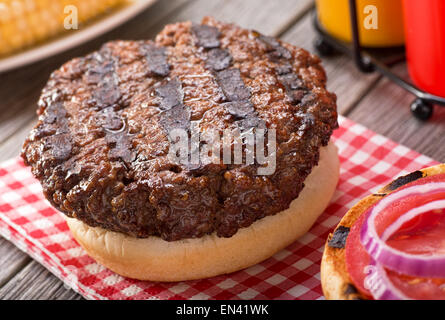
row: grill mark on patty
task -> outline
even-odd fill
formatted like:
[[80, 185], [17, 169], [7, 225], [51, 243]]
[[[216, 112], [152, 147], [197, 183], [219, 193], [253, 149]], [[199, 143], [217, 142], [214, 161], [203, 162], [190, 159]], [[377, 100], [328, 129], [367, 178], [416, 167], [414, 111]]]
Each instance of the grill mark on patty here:
[[221, 35], [218, 29], [214, 27], [203, 25], [201, 27], [194, 25], [191, 30], [198, 39], [198, 45], [205, 49], [212, 48], [206, 51], [206, 68], [212, 72], [216, 81], [224, 95], [226, 102], [222, 105], [228, 113], [232, 115], [238, 127], [242, 130], [244, 130], [259, 126], [261, 122], [253, 105], [250, 101], [251, 95], [250, 89], [246, 86], [242, 78], [239, 68], [229, 68], [232, 65], [233, 59], [230, 53], [227, 49], [220, 48], [220, 41], [219, 39]]
[[[181, 75], [175, 75], [175, 78], [165, 81], [154, 90], [157, 101], [156, 102], [161, 111], [159, 120], [162, 127], [167, 135], [174, 129], [181, 129], [189, 131], [191, 126], [191, 109], [184, 104], [184, 93], [180, 79]], [[197, 47], [201, 47], [208, 51], [205, 67], [213, 71], [223, 70], [231, 65], [232, 57], [228, 51], [219, 48], [220, 44], [219, 40], [221, 33], [217, 28], [206, 25], [193, 24], [191, 28], [191, 32], [195, 37]], [[202, 163], [197, 164], [189, 164], [183, 165], [190, 173], [195, 173], [204, 167]]]
[[54, 160], [58, 162], [66, 160], [71, 156], [73, 149], [73, 142], [70, 134], [69, 123], [69, 116], [63, 102], [56, 100], [48, 105], [44, 113], [44, 118], [40, 125], [35, 138], [42, 138], [46, 140], [48, 150], [49, 149]]
[[101, 110], [98, 113], [95, 117], [95, 119], [99, 125], [103, 128], [105, 132], [114, 133], [122, 130], [125, 128], [125, 124], [124, 120], [119, 114], [114, 111], [114, 109], [109, 107]]
[[221, 33], [218, 28], [206, 25], [197, 24], [193, 24], [191, 30], [197, 39], [198, 46], [208, 49], [216, 48], [220, 46], [220, 39]]
[[170, 109], [163, 112], [161, 118], [161, 124], [167, 132], [173, 131], [171, 130], [176, 129], [190, 130], [190, 109], [181, 103], [181, 104], [176, 105]]
[[168, 76], [170, 70], [170, 66], [167, 60], [167, 49], [164, 47], [158, 47], [151, 43], [142, 45], [140, 49], [142, 54], [144, 55], [147, 63], [149, 71], [154, 75], [164, 77]]
[[96, 84], [97, 90], [93, 91], [92, 96], [97, 108], [99, 108], [97, 119], [104, 135], [104, 139], [108, 147], [108, 156], [111, 161], [122, 161], [128, 166], [135, 160], [135, 154], [132, 144], [132, 139], [125, 124], [125, 120], [119, 112], [121, 108], [118, 103], [122, 95], [119, 86], [119, 78], [116, 69], [117, 62], [111, 50], [107, 48], [101, 54], [95, 53], [89, 65], [86, 75], [88, 84]]
[[241, 130], [246, 130], [252, 128], [258, 127], [262, 122], [259, 118], [254, 106], [250, 101], [251, 93], [249, 88], [244, 83], [243, 79], [242, 79], [240, 70], [236, 68], [231, 68], [218, 72], [216, 75], [216, 80], [224, 94], [228, 102], [223, 104], [227, 112], [233, 116], [238, 126]]
[[60, 161], [66, 160], [70, 157], [73, 148], [71, 139], [70, 134], [66, 133], [61, 133], [63, 134], [58, 134], [48, 137], [48, 138], [47, 142], [51, 149], [52, 154], [55, 160]]
[[237, 120], [243, 119], [247, 117], [253, 110], [254, 112], [254, 107], [250, 101], [234, 101], [230, 102], [227, 102], [223, 104], [226, 111], [230, 114]]
[[174, 129], [178, 129], [189, 130], [190, 126], [190, 119], [191, 113], [189, 108], [183, 104], [183, 95], [181, 82], [176, 78], [175, 78], [164, 83], [155, 89], [155, 93], [158, 98], [158, 105], [161, 110], [160, 117], [160, 122], [167, 135]]
[[250, 101], [242, 100], [240, 101], [233, 101], [224, 103], [223, 105], [227, 112], [233, 116], [236, 123], [241, 130], [246, 130], [257, 127], [262, 123], [258, 117], [258, 115], [255, 110], [254, 106]]
[[99, 117], [99, 123], [102, 127], [103, 132], [105, 135], [105, 141], [109, 149], [108, 152], [108, 156], [110, 160], [122, 160], [128, 167], [135, 159], [135, 154], [132, 143], [132, 135], [129, 134], [125, 119], [113, 108], [109, 107], [110, 108], [103, 109]]
[[272, 37], [263, 35], [257, 32], [254, 32], [255, 37], [266, 46], [266, 54], [269, 59], [276, 64], [275, 71], [278, 80], [285, 89], [287, 97], [288, 97], [292, 105], [296, 105], [302, 102], [303, 98], [308, 94], [309, 90], [305, 87], [303, 82], [298, 75], [293, 72], [290, 61], [292, 58], [290, 51], [281, 45], [278, 40]]
[[[253, 105], [250, 101], [251, 93], [249, 88], [245, 85], [238, 68], [230, 68], [232, 64], [233, 60], [229, 50], [220, 47], [221, 43], [220, 41], [221, 33], [216, 27], [205, 25], [192, 25], [191, 31], [197, 39], [196, 44], [204, 50], [205, 58], [205, 68], [210, 71], [213, 76], [214, 80], [223, 94], [225, 102], [222, 105], [226, 111], [230, 114], [237, 125], [242, 131], [259, 125], [260, 121]], [[199, 171], [206, 167], [201, 162], [198, 164], [190, 164], [186, 166], [189, 172], [193, 174], [199, 174]]]
[[119, 78], [115, 70], [115, 62], [111, 53], [110, 50], [104, 50], [103, 55], [98, 52], [93, 54], [91, 62], [89, 63], [88, 70], [86, 74], [88, 84], [92, 85], [95, 89], [92, 93], [92, 101], [97, 108], [101, 109], [109, 107], [118, 107], [118, 103], [121, 97], [121, 93], [119, 87]]
[[41, 138], [57, 134], [65, 133], [69, 133], [68, 119], [68, 115], [67, 111], [64, 106], [63, 102], [55, 100], [57, 101], [52, 102], [46, 107], [43, 115], [42, 116], [42, 120], [36, 133], [36, 138]]
[[178, 105], [182, 103], [183, 99], [182, 85], [178, 79], [175, 78], [162, 84], [159, 87], [155, 88], [155, 93], [158, 98], [158, 107], [163, 111], [172, 109], [173, 107]]
[[266, 36], [261, 34], [257, 32], [254, 32], [258, 39], [265, 44], [268, 52], [268, 56], [271, 60], [276, 61], [281, 60], [279, 59], [284, 59], [288, 60], [292, 58], [292, 56], [290, 52], [286, 48], [282, 46], [276, 38], [270, 36]]
[[133, 152], [133, 148], [130, 135], [125, 131], [120, 131], [122, 132], [110, 133], [106, 135], [105, 139], [110, 149], [108, 155], [111, 160], [121, 160], [128, 165], [134, 161], [135, 157], [135, 153]]
[[208, 69], [216, 71], [221, 71], [228, 68], [231, 65], [232, 61], [232, 57], [229, 51], [224, 49], [216, 48], [209, 50], [207, 54], [207, 60], [206, 65], [207, 69]]
[[308, 92], [307, 88], [304, 86], [303, 82], [299, 77], [299, 76], [294, 73], [288, 73], [286, 74], [278, 75], [278, 79], [285, 89], [288, 97], [293, 105], [300, 103]]
[[241, 76], [240, 70], [236, 68], [231, 68], [229, 69], [223, 70], [216, 73], [216, 80], [221, 89], [225, 96], [228, 102], [239, 101], [247, 101], [251, 98], [251, 93], [248, 87], [246, 87], [243, 80]]

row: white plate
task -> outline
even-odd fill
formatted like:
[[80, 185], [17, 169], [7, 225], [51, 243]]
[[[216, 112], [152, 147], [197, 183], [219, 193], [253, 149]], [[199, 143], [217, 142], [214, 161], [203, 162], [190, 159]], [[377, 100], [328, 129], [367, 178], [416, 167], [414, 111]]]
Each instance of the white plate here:
[[74, 47], [105, 33], [127, 21], [141, 12], [157, 0], [133, 0], [133, 2], [122, 8], [89, 25], [83, 29], [76, 30], [76, 31], [57, 38], [54, 40], [49, 40], [42, 44], [8, 57], [0, 59], [0, 72], [2, 72], [26, 65], [51, 56]]

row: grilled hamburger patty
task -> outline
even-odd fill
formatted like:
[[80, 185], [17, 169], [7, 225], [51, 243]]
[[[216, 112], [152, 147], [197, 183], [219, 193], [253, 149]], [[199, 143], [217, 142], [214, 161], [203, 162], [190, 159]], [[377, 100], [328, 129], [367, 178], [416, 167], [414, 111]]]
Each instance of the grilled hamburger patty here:
[[[221, 237], [230, 237], [240, 228], [250, 226], [255, 220], [285, 210], [303, 188], [305, 179], [318, 162], [320, 146], [326, 146], [332, 133], [337, 126], [336, 96], [325, 89], [326, 77], [317, 56], [270, 37], [207, 17], [201, 25], [188, 22], [169, 25], [152, 41], [115, 41], [107, 43], [97, 52], [69, 61], [51, 75], [38, 103], [39, 121], [24, 143], [22, 156], [42, 185], [46, 197], [55, 208], [88, 224], [138, 237], [159, 236], [168, 241], [198, 237], [215, 232]], [[175, 128], [189, 129], [192, 123], [199, 123], [200, 130], [233, 128], [246, 129], [264, 126], [276, 130], [276, 171], [271, 175], [257, 176], [257, 164], [241, 164], [179, 165], [170, 161], [167, 155], [169, 149], [168, 132]]]

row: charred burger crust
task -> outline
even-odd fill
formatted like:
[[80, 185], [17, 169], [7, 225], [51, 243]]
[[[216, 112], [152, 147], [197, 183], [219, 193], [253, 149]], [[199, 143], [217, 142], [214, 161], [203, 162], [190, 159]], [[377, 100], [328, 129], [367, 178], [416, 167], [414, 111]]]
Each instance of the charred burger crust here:
[[[337, 126], [336, 97], [325, 89], [326, 77], [318, 58], [303, 50], [270, 38], [262, 39], [258, 33], [205, 18], [202, 24], [210, 28], [204, 39], [198, 39], [199, 34], [189, 22], [169, 25], [152, 41], [116, 41], [105, 44], [99, 51], [71, 60], [53, 73], [43, 91], [38, 104], [39, 121], [24, 143], [22, 157], [42, 185], [46, 197], [57, 209], [90, 225], [139, 237], [158, 236], [169, 241], [198, 237], [215, 232], [221, 237], [231, 237], [239, 228], [247, 227], [257, 220], [284, 210], [303, 188], [305, 179], [318, 162], [320, 147], [327, 145], [332, 132]], [[172, 163], [167, 158], [169, 125], [188, 126], [191, 121], [199, 121], [202, 129], [221, 129], [264, 124], [277, 131], [277, 155], [275, 172], [269, 176], [257, 176], [257, 165], [211, 165], [194, 168]], [[219, 84], [217, 74], [226, 70], [239, 74], [240, 81], [233, 92], [230, 84]], [[158, 88], [167, 84], [176, 85], [179, 81], [178, 98], [163, 97]], [[233, 104], [243, 113], [233, 115]]]

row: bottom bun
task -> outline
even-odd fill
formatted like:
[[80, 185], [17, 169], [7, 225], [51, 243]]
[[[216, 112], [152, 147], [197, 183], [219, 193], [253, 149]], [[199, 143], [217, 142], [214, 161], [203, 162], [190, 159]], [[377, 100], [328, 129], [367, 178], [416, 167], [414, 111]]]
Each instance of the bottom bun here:
[[256, 264], [270, 257], [293, 242], [308, 231], [318, 217], [326, 208], [335, 190], [338, 181], [339, 171], [339, 163], [336, 147], [332, 143], [321, 149], [319, 165], [315, 167], [305, 181], [305, 186], [298, 197], [292, 201], [289, 208], [272, 216], [268, 216], [254, 222], [251, 226], [239, 229], [237, 233], [229, 238], [222, 238], [212, 234], [200, 238], [186, 239], [168, 242], [158, 237], [138, 238], [131, 237], [120, 233], [109, 231], [99, 227], [91, 227], [77, 219], [67, 218], [68, 225], [76, 239], [92, 258], [118, 274], [135, 279], [157, 281], [178, 281], [200, 279], [233, 272]]
[[[348, 274], [345, 259], [345, 248], [329, 247], [329, 242], [333, 236], [332, 232], [328, 237], [322, 259], [321, 268], [321, 278], [323, 293], [327, 299], [340, 300], [368, 299], [368, 297], [360, 293], [353, 284]], [[340, 221], [334, 232], [341, 226], [349, 229], [369, 207], [387, 195], [410, 182], [429, 176], [445, 173], [445, 164], [441, 164], [432, 167], [426, 168], [398, 178], [375, 193], [364, 198], [351, 208]]]

